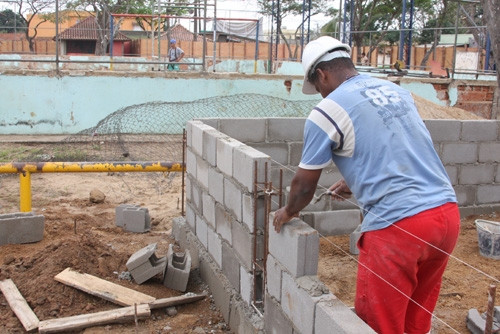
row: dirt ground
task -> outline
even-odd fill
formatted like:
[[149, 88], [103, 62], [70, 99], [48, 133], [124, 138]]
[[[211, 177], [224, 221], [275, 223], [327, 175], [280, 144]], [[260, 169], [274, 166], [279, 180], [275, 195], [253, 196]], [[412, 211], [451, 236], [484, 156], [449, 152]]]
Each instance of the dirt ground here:
[[[90, 173], [32, 174], [32, 210], [45, 216], [45, 231], [43, 240], [32, 244], [0, 246], [0, 279], [11, 278], [40, 320], [44, 320], [112, 309], [118, 306], [57, 282], [52, 278], [68, 266], [82, 273], [87, 273], [159, 298], [177, 296], [183, 294], [164, 287], [156, 277], [139, 286], [133, 281], [119, 279], [119, 275], [126, 270], [125, 263], [134, 252], [152, 243], [157, 243], [156, 256], [165, 256], [169, 244], [175, 242], [170, 236], [172, 218], [181, 215], [181, 173]], [[467, 333], [465, 322], [468, 309], [475, 308], [482, 312], [486, 310], [488, 285], [494, 282], [478, 271], [482, 271], [498, 279], [500, 275], [499, 262], [479, 256], [477, 237], [474, 221], [477, 217], [464, 217], [459, 241], [445, 274], [439, 302], [435, 312], [437, 319], [433, 325], [433, 333]], [[151, 318], [134, 323], [109, 325], [85, 329], [82, 333], [215, 333], [224, 333], [230, 330], [212, 301], [208, 287], [199, 279], [197, 272], [192, 272], [187, 291], [197, 293], [207, 292], [210, 297], [194, 303], [178, 306], [176, 315], [168, 315], [165, 310], [153, 310]], [[321, 238], [320, 251], [319, 276], [336, 296], [346, 304], [352, 307], [355, 289], [356, 257], [348, 254], [349, 244], [348, 236]], [[148, 209], [152, 218], [152, 231], [142, 234], [125, 232], [115, 225], [115, 208], [122, 203], [139, 205]], [[19, 212], [19, 179], [17, 175], [0, 175], [0, 214]], [[24, 333], [21, 324], [8, 305], [4, 297], [0, 293], [0, 333]], [[440, 112], [435, 105], [417, 101], [423, 118], [437, 118], [478, 119], [473, 115], [443, 107]], [[89, 193], [95, 187], [107, 195], [104, 203], [97, 204], [89, 202]], [[500, 212], [480, 218], [500, 221]], [[13, 146], [4, 137], [0, 150]]]

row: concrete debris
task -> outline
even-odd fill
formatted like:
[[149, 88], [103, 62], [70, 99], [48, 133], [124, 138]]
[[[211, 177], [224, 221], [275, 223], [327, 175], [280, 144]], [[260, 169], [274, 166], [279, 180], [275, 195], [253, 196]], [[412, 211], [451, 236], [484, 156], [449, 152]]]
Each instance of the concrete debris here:
[[179, 252], [173, 252], [173, 244], [169, 244], [169, 249], [167, 253], [167, 266], [165, 275], [163, 283], [166, 287], [183, 292], [186, 290], [190, 272], [191, 268], [191, 257], [188, 249], [185, 253]]
[[[471, 309], [468, 311], [467, 320], [466, 318], [467, 327], [471, 332], [473, 334], [482, 334], [485, 332], [486, 322], [486, 313], [480, 314], [477, 309]], [[500, 333], [500, 306], [496, 306], [494, 310], [493, 324], [492, 329], [492, 333]]]
[[126, 265], [127, 268], [137, 284], [141, 284], [160, 273], [163, 281], [164, 274], [167, 263], [167, 258], [165, 257], [160, 258], [156, 257], [155, 252], [157, 245], [156, 243], [147, 246], [141, 249], [132, 255], [127, 262]]

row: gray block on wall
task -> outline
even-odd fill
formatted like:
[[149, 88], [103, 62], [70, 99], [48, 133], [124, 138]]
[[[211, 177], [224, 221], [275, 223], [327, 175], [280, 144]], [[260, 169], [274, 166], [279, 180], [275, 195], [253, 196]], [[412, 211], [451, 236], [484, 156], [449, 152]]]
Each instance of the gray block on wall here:
[[354, 311], [353, 311], [334, 296], [330, 295], [326, 300], [319, 301], [316, 305], [315, 324], [315, 333], [358, 334], [375, 334], [376, 332], [357, 316]]
[[265, 295], [264, 314], [264, 328], [266, 333], [279, 334], [293, 334], [293, 324], [286, 316], [283, 312], [280, 304], [271, 297], [271, 296], [267, 294]]
[[462, 128], [461, 141], [493, 141], [497, 140], [498, 136], [499, 128], [498, 122], [490, 120], [469, 120], [462, 123]]
[[474, 163], [478, 160], [478, 143], [447, 143], [442, 145], [442, 154], [441, 159], [444, 164]]
[[266, 137], [266, 118], [221, 118], [219, 121], [220, 131], [225, 134], [239, 141], [244, 142], [264, 142]]
[[32, 212], [19, 212], [21, 213], [7, 214], [0, 215], [0, 245], [9, 244], [20, 244], [37, 242], [43, 239], [44, 229], [44, 215], [37, 215]]
[[431, 135], [433, 142], [437, 142], [458, 141], [460, 137], [461, 129], [461, 122], [457, 120], [425, 120], [424, 122]]

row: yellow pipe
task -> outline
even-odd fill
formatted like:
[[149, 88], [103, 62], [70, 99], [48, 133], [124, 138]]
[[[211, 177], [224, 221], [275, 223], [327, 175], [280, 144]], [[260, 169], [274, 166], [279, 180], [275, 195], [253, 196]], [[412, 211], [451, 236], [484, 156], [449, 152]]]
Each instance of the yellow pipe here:
[[10, 163], [0, 164], [0, 173], [20, 173], [20, 212], [31, 212], [31, 173], [44, 173], [67, 172], [181, 172], [186, 169], [183, 163], [160, 162], [110, 162], [106, 163], [90, 162], [41, 162], [37, 163]]
[[30, 212], [31, 210], [31, 173], [29, 172], [25, 172], [23, 173], [19, 173], [20, 177], [20, 212]]

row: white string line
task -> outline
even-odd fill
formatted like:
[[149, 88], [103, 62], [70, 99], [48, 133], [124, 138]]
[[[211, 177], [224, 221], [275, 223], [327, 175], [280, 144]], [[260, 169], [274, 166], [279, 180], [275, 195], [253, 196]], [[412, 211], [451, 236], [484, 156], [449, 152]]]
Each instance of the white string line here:
[[[317, 232], [321, 237], [343, 253], [350, 258], [355, 261], [373, 274], [392, 288], [407, 298], [414, 303], [423, 310], [429, 314], [435, 319], [443, 324], [454, 332], [460, 334], [460, 332], [455, 329], [450, 325], [435, 315], [430, 311], [420, 304], [414, 300], [409, 296], [392, 284], [361, 262], [353, 256], [345, 251], [338, 245], [333, 242], [323, 235], [318, 231]], [[281, 204], [271, 199], [271, 201], [279, 206]]]
[[[400, 227], [395, 224], [391, 224], [393, 226], [424, 243], [447, 255], [451, 258], [461, 263], [474, 270], [495, 282], [500, 284], [500, 280], [473, 266], [458, 258], [450, 253], [448, 253], [438, 247], [433, 245], [408, 231]], [[342, 196], [337, 194], [335, 195], [342, 198], [346, 201], [352, 204], [361, 210], [363, 210], [361, 206], [355, 202], [351, 201], [349, 198], [345, 198]], [[289, 167], [282, 164], [272, 159], [272, 161], [290, 171], [295, 172], [294, 170]], [[385, 222], [390, 224], [386, 219], [383, 218], [369, 211], [368, 213]], [[319, 184], [317, 186], [323, 189], [327, 190], [329, 189]]]

